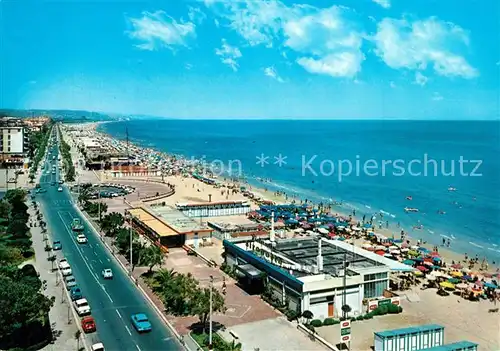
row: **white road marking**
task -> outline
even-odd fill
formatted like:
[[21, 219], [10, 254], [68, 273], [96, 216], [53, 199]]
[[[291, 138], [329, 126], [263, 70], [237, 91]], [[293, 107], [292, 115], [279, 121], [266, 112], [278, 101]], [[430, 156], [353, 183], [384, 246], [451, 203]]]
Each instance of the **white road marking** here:
[[133, 335], [132, 334], [129, 328], [127, 328], [129, 327], [125, 325], [125, 328], [129, 334], [129, 335]]
[[118, 310], [115, 310], [115, 311], [118, 315], [120, 318], [121, 319], [123, 320], [123, 318]]
[[135, 345], [138, 351], [141, 351], [140, 347], [137, 345]]

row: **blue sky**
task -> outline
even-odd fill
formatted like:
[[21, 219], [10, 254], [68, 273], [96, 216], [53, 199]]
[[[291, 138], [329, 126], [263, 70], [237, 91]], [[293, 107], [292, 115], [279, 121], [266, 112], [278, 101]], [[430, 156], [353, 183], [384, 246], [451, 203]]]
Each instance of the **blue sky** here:
[[337, 118], [500, 119], [500, 5], [498, 0], [423, 0], [255, 1], [173, 0], [153, 2], [104, 0], [98, 1], [0, 1], [0, 108], [76, 109], [185, 118]]

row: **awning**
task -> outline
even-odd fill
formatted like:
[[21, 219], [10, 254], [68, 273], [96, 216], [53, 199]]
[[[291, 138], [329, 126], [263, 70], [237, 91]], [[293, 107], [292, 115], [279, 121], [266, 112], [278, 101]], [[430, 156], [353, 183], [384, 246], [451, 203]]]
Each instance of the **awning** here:
[[253, 279], [258, 279], [262, 277], [262, 271], [250, 264], [242, 264], [244, 265], [239, 265], [235, 268], [245, 274], [248, 278]]

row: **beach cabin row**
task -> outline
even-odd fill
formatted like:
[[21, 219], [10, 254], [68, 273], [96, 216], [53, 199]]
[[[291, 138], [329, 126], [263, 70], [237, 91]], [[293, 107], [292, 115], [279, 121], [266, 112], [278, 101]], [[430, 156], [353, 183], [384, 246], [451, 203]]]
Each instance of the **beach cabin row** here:
[[392, 330], [388, 330], [374, 333], [374, 351], [416, 351], [430, 349], [444, 345], [444, 327], [436, 324], [432, 324], [426, 325]]
[[186, 204], [180, 203], [176, 204], [176, 208], [180, 211], [185, 215], [189, 217], [214, 217], [219, 216], [242, 215], [247, 214], [251, 209], [250, 203], [246, 201], [238, 200], [233, 201], [214, 202], [204, 203]]

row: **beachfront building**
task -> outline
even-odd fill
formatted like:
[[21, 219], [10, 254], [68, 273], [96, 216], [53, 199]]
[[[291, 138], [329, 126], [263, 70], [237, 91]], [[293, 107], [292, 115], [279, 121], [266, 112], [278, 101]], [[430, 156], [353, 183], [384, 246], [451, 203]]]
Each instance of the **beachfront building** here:
[[109, 177], [114, 178], [139, 177], [160, 177], [162, 174], [161, 170], [157, 169], [151, 169], [142, 166], [130, 164], [131, 165], [121, 165], [111, 166], [111, 169], [107, 170], [106, 173]]
[[125, 215], [136, 231], [148, 237], [155, 242], [165, 247], [181, 247], [184, 245], [191, 245], [197, 247], [211, 242], [212, 234], [213, 230], [197, 222], [171, 207], [167, 206], [158, 206], [154, 208], [148, 207], [133, 208], [125, 211]]
[[[277, 298], [291, 310], [301, 312], [308, 310], [312, 312], [315, 318], [339, 317], [342, 313], [341, 309], [345, 292], [345, 303], [351, 307], [351, 315], [359, 315], [367, 312], [370, 300], [377, 301], [389, 300], [383, 297], [389, 286], [389, 273], [393, 270], [411, 270], [412, 268], [348, 244], [318, 237], [285, 239], [276, 238], [271, 229], [270, 237], [264, 240], [246, 237], [224, 240], [225, 263], [236, 271], [248, 287], [268, 286], [273, 296]], [[389, 302], [399, 305], [399, 297], [393, 297]]]
[[430, 324], [383, 331], [374, 333], [374, 351], [420, 351], [424, 350], [433, 351], [477, 351], [478, 344], [467, 341], [463, 341], [445, 344], [445, 330], [444, 326], [435, 324]]
[[0, 119], [0, 161], [5, 168], [16, 168], [24, 166], [27, 169], [28, 161], [27, 157], [29, 146], [29, 131], [21, 119], [13, 118], [6, 118], [8, 117]]
[[237, 224], [222, 222], [208, 221], [207, 224], [210, 228], [214, 229], [214, 235], [221, 239], [228, 239], [238, 237], [249, 237], [256, 236], [258, 237], [269, 236], [269, 225], [265, 223], [257, 223], [253, 222], [249, 223], [241, 223]]
[[176, 208], [187, 216], [190, 217], [210, 217], [221, 216], [240, 215], [244, 215], [250, 212], [251, 208], [250, 203], [244, 200], [236, 200], [232, 201], [213, 202], [201, 203], [180, 203], [176, 204]]

